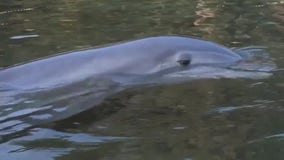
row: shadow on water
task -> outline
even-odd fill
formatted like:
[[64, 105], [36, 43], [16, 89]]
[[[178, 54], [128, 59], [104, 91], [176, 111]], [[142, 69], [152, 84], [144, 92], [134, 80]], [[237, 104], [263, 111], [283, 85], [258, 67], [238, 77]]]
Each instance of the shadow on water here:
[[[278, 72], [266, 79], [206, 79], [193, 81], [180, 84], [132, 88], [111, 96], [100, 88], [104, 96], [91, 97], [94, 93], [75, 86], [72, 92], [64, 97], [58, 96], [69, 91], [57, 89], [53, 92], [37, 94], [25, 94], [26, 99], [5, 99], [5, 103], [10, 102], [10, 106], [1, 106], [1, 118], [1, 134], [0, 155], [4, 160], [24, 159], [62, 160], [83, 159], [136, 159], [191, 160], [220, 159], [265, 160], [269, 159], [282, 160], [284, 155], [284, 142], [283, 138], [284, 128], [283, 110], [284, 76], [282, 72]], [[84, 0], [32, 1], [2, 0], [0, 4], [0, 34], [1, 38], [0, 55], [0, 67], [6, 66], [60, 52], [125, 40], [149, 36], [174, 34], [195, 36], [214, 41], [227, 46], [239, 48], [245, 46], [265, 46], [279, 68], [283, 68], [284, 32], [283, 1], [279, 0], [271, 1], [261, 1], [251, 0], [247, 1], [219, 0], [206, 1], [198, 0], [187, 1], [183, 0], [172, 1], [162, 0], [131, 2], [122, 0], [114, 1], [105, 0], [97, 1]], [[38, 123], [48, 119], [50, 115], [61, 114], [66, 110], [61, 104], [75, 103], [79, 93], [84, 99], [95, 98], [100, 105], [63, 120], [43, 123]], [[22, 102], [18, 105], [20, 113], [10, 107], [17, 102]], [[58, 105], [50, 106], [50, 100], [58, 99]], [[40, 97], [40, 101], [35, 102], [30, 100], [34, 96]], [[116, 87], [115, 85], [107, 85], [113, 92]], [[27, 108], [32, 104], [36, 104], [37, 108]], [[38, 124], [31, 126], [22, 121]], [[264, 63], [260, 63], [257, 67], [261, 67]], [[245, 66], [252, 68], [256, 66]]]

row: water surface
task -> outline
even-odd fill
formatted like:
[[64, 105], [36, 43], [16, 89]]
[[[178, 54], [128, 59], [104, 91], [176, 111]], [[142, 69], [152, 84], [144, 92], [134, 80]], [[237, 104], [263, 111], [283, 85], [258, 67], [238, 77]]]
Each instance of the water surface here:
[[[283, 116], [284, 94], [283, 72], [277, 72], [272, 76], [262, 79], [205, 79], [171, 85], [164, 85], [152, 87], [136, 87], [108, 97], [98, 106], [67, 119], [44, 123], [34, 126], [27, 125], [18, 119], [13, 118], [23, 114], [15, 111], [11, 108], [2, 105], [0, 112], [10, 113], [10, 117], [0, 117], [0, 120], [8, 123], [1, 123], [0, 130], [1, 137], [0, 152], [1, 157], [6, 160], [25, 159], [61, 160], [90, 159], [123, 159], [188, 160], [227, 159], [246, 160], [265, 160], [269, 159], [282, 160], [284, 156], [284, 120]], [[12, 0], [2, 0], [0, 4], [0, 67], [8, 66], [61, 52], [121, 41], [157, 35], [181, 35], [194, 36], [216, 42], [232, 48], [239, 48], [255, 46], [264, 47], [266, 51], [279, 68], [283, 68], [284, 34], [284, 1], [280, 0], [259, 1], [255, 0], [244, 1], [230, 0], [223, 1], [181, 0], [172, 1], [164, 0], [145, 1], [105, 0], [62, 0], [52, 1], [28, 0], [24, 1]], [[24, 107], [31, 103], [40, 103], [19, 99], [5, 99], [5, 104], [20, 101], [25, 102], [20, 105], [28, 116], [32, 112], [40, 113], [35, 118], [40, 122], [49, 116], [45, 111], [50, 107], [47, 103], [42, 104], [43, 107], [32, 110]], [[45, 101], [55, 97], [52, 93], [41, 95]], [[54, 112], [59, 113], [65, 109], [58, 106]], [[76, 101], [76, 95], [70, 95]]]

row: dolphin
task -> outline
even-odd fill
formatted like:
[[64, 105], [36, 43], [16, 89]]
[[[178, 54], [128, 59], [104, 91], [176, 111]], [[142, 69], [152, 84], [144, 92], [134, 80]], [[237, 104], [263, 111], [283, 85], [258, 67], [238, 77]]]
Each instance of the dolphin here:
[[243, 63], [244, 57], [221, 45], [208, 41], [195, 38], [175, 36], [159, 36], [124, 42], [82, 50], [63, 53], [8, 67], [0, 70], [0, 136], [15, 134], [36, 125], [61, 120], [77, 114], [98, 105], [106, 98], [125, 89], [140, 85], [167, 84], [182, 82], [194, 79], [207, 78], [216, 78], [220, 77], [231, 78], [243, 77], [248, 78], [255, 78], [254, 75], [261, 77], [271, 75], [267, 72], [259, 72], [256, 70], [243, 71], [245, 67], [235, 67]]
[[0, 70], [0, 85], [2, 88], [11, 88], [25, 90], [56, 87], [73, 83], [92, 77], [106, 77], [120, 83], [134, 83], [140, 79], [139, 84], [148, 81], [152, 78], [144, 78], [148, 76], [157, 78], [171, 73], [189, 70], [198, 71], [198, 68], [206, 67], [209, 68], [225, 68], [240, 61], [242, 57], [225, 47], [212, 42], [188, 37], [168, 36], [146, 38], [102, 47], [65, 53], [40, 59], [30, 62], [17, 65]]

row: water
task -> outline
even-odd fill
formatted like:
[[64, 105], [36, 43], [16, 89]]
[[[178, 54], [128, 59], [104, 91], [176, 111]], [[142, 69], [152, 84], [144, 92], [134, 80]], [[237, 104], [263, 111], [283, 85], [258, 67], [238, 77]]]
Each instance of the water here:
[[[99, 94], [94, 97], [102, 104], [98, 106], [67, 119], [43, 123], [32, 127], [21, 121], [30, 121], [22, 116], [23, 112], [19, 113], [8, 106], [1, 106], [0, 114], [10, 115], [10, 118], [1, 116], [1, 120], [8, 123], [1, 123], [1, 137], [0, 151], [1, 159], [5, 160], [24, 159], [41, 159], [45, 160], [56, 159], [133, 159], [194, 160], [221, 159], [264, 160], [269, 159], [282, 160], [284, 156], [284, 120], [283, 115], [284, 93], [283, 72], [279, 71], [264, 79], [248, 79], [244, 78], [228, 79], [203, 79], [179, 84], [132, 88], [111, 96], [101, 102]], [[280, 0], [258, 1], [254, 0], [244, 1], [219, 1], [215, 0], [207, 1], [198, 0], [186, 1], [182, 0], [172, 1], [115, 1], [68, 0], [46, 1], [36, 0], [32, 1], [2, 0], [0, 4], [0, 68], [60, 52], [120, 41], [158, 35], [187, 35], [207, 39], [234, 48], [240, 48], [252, 46], [262, 46], [281, 70], [284, 64], [283, 56], [284, 44], [284, 1]], [[43, 122], [51, 114], [64, 112], [65, 108], [59, 105], [52, 113], [44, 112], [50, 107], [48, 101], [55, 98], [62, 99], [61, 103], [69, 103], [64, 101], [64, 97], [58, 97], [53, 93], [65, 92], [59, 89], [53, 92], [40, 95], [44, 101], [36, 102], [26, 99], [5, 99], [3, 104], [21, 102], [26, 115], [36, 112], [37, 117], [29, 117]], [[41, 104], [42, 108], [24, 108], [32, 103]], [[77, 94], [93, 95], [85, 90], [78, 90]], [[76, 94], [70, 94], [72, 98], [76, 101]], [[114, 85], [107, 85], [108, 89]]]

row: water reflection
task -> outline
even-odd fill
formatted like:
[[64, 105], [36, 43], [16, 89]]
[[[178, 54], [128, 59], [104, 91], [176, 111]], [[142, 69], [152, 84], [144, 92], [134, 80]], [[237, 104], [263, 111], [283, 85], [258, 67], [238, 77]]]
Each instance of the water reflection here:
[[199, 18], [196, 19], [193, 24], [201, 30], [207, 33], [208, 34], [212, 34], [214, 30], [214, 24], [210, 23], [206, 23], [206, 20], [208, 20], [215, 17], [215, 12], [210, 7], [206, 7], [206, 2], [202, 0], [199, 0], [196, 7], [196, 14]]
[[17, 138], [11, 141], [1, 144], [0, 148], [1, 152], [0, 151], [0, 156], [5, 159], [31, 159], [29, 158], [36, 159], [51, 160], [55, 158], [63, 157], [73, 151], [80, 152], [86, 152], [90, 150], [98, 150], [98, 148], [103, 148], [104, 144], [110, 143], [113, 144], [119, 142], [128, 140], [129, 141], [134, 138], [119, 137], [105, 136], [95, 136], [90, 134], [78, 133], [69, 133], [46, 129], [35, 128], [30, 131], [29, 135], [19, 138]]
[[281, 2], [271, 3], [267, 3], [271, 5], [271, 7], [270, 7], [273, 13], [272, 16], [275, 20], [272, 23], [272, 25], [275, 25], [276, 29], [277, 27], [278, 32], [283, 32], [284, 30], [284, 10], [283, 12], [284, 6], [284, 2], [280, 1]]

